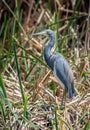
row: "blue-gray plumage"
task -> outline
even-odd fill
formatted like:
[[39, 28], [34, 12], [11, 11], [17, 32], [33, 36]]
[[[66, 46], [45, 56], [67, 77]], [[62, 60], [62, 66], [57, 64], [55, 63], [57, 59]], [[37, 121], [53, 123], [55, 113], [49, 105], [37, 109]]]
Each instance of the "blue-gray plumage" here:
[[44, 49], [44, 57], [47, 64], [52, 70], [53, 71], [55, 76], [58, 81], [64, 88], [68, 93], [68, 97], [70, 98], [74, 97], [73, 96], [76, 92], [75, 88], [74, 87], [74, 79], [73, 74], [71, 68], [69, 64], [62, 54], [58, 53], [52, 53], [51, 50], [55, 42], [55, 35], [53, 31], [49, 29], [48, 29], [44, 31], [36, 34], [34, 35], [42, 34], [46, 33], [50, 38], [49, 42], [47, 43]]

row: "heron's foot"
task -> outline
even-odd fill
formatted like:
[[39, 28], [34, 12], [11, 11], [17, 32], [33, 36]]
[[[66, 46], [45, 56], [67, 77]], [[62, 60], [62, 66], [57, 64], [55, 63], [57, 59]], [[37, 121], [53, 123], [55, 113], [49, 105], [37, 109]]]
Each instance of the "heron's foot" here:
[[65, 108], [65, 104], [61, 104], [60, 106], [60, 110], [64, 110]]
[[62, 100], [60, 107], [60, 110], [64, 110], [65, 108], [65, 101]]

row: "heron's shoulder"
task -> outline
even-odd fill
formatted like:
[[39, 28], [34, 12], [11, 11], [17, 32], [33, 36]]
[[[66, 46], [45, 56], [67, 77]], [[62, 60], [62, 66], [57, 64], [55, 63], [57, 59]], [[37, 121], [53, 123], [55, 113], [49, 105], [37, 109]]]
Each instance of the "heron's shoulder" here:
[[65, 57], [61, 54], [57, 52], [53, 54], [51, 54], [51, 57], [58, 58], [62, 58], [63, 56], [63, 58]]
[[60, 53], [56, 52], [58, 53], [55, 53], [55, 57], [57, 61], [62, 60], [62, 61], [66, 61], [67, 63], [67, 61], [64, 56]]
[[68, 63], [64, 56], [61, 54], [57, 52], [58, 53], [54, 53], [54, 54], [50, 56], [50, 60], [53, 61], [54, 64], [59, 64], [57, 65], [64, 64], [68, 64]]

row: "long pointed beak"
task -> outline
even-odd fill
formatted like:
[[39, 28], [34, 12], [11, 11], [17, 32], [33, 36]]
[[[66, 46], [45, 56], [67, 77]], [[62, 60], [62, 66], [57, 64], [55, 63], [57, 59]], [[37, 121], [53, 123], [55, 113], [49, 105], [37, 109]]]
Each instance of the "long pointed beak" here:
[[46, 31], [42, 31], [42, 32], [32, 34], [32, 36], [40, 35], [44, 35], [47, 36], [47, 35]]

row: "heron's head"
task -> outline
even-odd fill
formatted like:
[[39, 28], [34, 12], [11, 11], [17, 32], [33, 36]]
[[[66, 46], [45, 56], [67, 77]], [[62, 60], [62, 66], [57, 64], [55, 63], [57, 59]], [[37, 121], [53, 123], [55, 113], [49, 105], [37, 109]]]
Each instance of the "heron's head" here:
[[43, 35], [51, 37], [54, 37], [54, 31], [51, 30], [51, 29], [47, 29], [43, 31], [38, 33], [32, 34], [32, 36], [37, 35]]
[[45, 33], [51, 37], [54, 37], [55, 34], [53, 33], [55, 32], [49, 29], [48, 29], [44, 31], [47, 32]]

